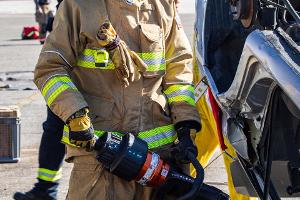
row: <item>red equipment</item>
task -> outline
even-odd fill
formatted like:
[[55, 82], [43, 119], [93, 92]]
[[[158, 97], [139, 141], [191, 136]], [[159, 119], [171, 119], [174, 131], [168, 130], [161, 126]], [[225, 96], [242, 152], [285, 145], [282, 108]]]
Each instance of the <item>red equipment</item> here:
[[189, 154], [188, 158], [196, 169], [197, 173], [197, 177], [193, 178], [177, 170], [176, 167], [172, 166], [166, 162], [156, 153], [148, 150], [148, 146], [146, 142], [141, 139], [135, 137], [131, 133], [123, 134], [112, 132], [107, 132], [97, 139], [94, 149], [97, 153], [97, 160], [101, 162], [107, 170], [121, 178], [122, 178], [128, 181], [134, 180], [144, 186], [159, 187], [165, 192], [167, 193], [171, 186], [172, 193], [179, 197], [178, 200], [196, 199], [207, 200], [228, 200], [230, 197], [218, 189], [203, 183], [204, 175], [204, 171], [202, 167], [194, 156], [193, 154]]
[[39, 37], [39, 26], [37, 25], [35, 26], [26, 26], [23, 28], [21, 36], [23, 40], [28, 39], [38, 39]]

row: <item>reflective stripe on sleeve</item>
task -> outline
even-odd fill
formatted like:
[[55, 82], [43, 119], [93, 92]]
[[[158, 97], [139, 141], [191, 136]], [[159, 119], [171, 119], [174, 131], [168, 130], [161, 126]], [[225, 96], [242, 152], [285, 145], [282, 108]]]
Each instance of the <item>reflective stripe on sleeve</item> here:
[[167, 97], [169, 105], [170, 104], [174, 102], [185, 102], [191, 105], [195, 106], [194, 87], [191, 85], [173, 85], [164, 90], [164, 93]]
[[56, 171], [43, 168], [39, 168], [38, 171], [38, 177], [36, 178], [46, 181], [54, 182], [60, 179], [62, 175], [61, 172], [62, 170], [60, 169]]
[[[159, 127], [145, 131], [138, 133], [138, 137], [143, 140], [147, 142], [149, 149], [151, 149], [159, 147], [168, 144], [172, 143], [176, 140], [177, 136], [176, 132], [173, 125], [168, 125], [160, 127]], [[65, 126], [62, 141], [64, 143], [72, 146], [76, 146], [75, 145], [71, 144], [69, 140], [69, 130], [67, 126]], [[96, 130], [93, 132], [99, 137], [100, 137], [107, 131]], [[124, 135], [124, 134], [117, 132], [112, 132], [113, 134]]]
[[47, 82], [46, 82], [41, 91], [42, 91], [42, 95], [43, 95], [48, 105], [50, 106], [57, 97], [60, 94], [64, 91], [68, 89], [70, 89], [77, 90], [76, 86], [73, 83], [70, 78], [66, 75], [59, 75], [51, 77]]

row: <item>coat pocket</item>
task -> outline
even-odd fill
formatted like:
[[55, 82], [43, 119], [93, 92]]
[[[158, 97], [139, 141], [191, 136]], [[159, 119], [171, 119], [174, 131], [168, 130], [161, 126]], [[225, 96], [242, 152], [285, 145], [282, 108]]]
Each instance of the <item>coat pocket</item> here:
[[145, 24], [141, 23], [140, 26], [140, 36], [141, 52], [139, 55], [142, 59], [147, 65], [147, 70], [143, 73], [144, 77], [148, 77], [148, 78], [161, 76], [165, 74], [166, 67], [165, 60], [164, 45], [163, 38], [163, 34], [162, 30], [159, 25], [155, 24]]
[[163, 43], [162, 30], [159, 25], [153, 24], [146, 24], [142, 23], [140, 24], [141, 36], [141, 46], [142, 52], [162, 52], [163, 50]]

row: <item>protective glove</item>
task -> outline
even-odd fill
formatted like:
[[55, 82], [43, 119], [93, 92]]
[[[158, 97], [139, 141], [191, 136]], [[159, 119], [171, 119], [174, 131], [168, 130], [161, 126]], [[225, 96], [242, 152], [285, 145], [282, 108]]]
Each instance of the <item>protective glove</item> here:
[[100, 46], [106, 48], [115, 67], [116, 73], [118, 78], [123, 84], [126, 88], [130, 82], [136, 81], [141, 78], [141, 72], [145, 72], [148, 66], [144, 62], [135, 52], [130, 50], [127, 46], [124, 41], [120, 39], [115, 30], [109, 21], [105, 21], [100, 27], [97, 34], [97, 39]]
[[75, 145], [75, 146], [83, 148], [87, 150], [87, 151], [91, 151], [93, 148], [96, 141], [94, 134], [94, 130], [89, 118], [87, 114], [89, 112], [87, 108], [85, 108], [80, 110], [75, 113], [68, 119], [67, 123], [69, 127], [69, 137], [70, 143]]
[[176, 146], [172, 153], [175, 160], [179, 162], [179, 163], [186, 164], [190, 163], [190, 161], [188, 158], [188, 153], [191, 153], [195, 156], [193, 157], [197, 157], [197, 149], [193, 142], [197, 131], [194, 129], [193, 129], [186, 127], [181, 127], [177, 129], [178, 140], [175, 142]]

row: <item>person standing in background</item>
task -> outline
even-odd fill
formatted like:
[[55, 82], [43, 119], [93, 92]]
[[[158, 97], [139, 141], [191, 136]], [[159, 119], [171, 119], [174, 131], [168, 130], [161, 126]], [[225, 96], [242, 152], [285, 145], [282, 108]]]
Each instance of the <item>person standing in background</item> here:
[[50, 6], [51, 0], [34, 0], [35, 6], [36, 4], [35, 19], [36, 21], [39, 25], [39, 39], [41, 44], [45, 44], [44, 43], [47, 33], [47, 29], [48, 19], [54, 17], [54, 14]]
[[[47, 118], [43, 125], [43, 132], [41, 141], [39, 149], [39, 165], [37, 178], [37, 182], [34, 186], [30, 191], [24, 193], [20, 192], [16, 192], [13, 197], [16, 200], [56, 200], [58, 191], [59, 181], [61, 177], [61, 173], [62, 165], [65, 154], [65, 145], [61, 143], [61, 139], [63, 135], [63, 128], [65, 124], [61, 119], [57, 116], [47, 107]], [[43, 31], [46, 37], [46, 31], [52, 32], [52, 24], [55, 16], [49, 16], [46, 26], [44, 22], [43, 26], [47, 29]], [[43, 15], [42, 10], [37, 1], [35, 0], [36, 6], [36, 17], [38, 18]], [[57, 10], [62, 0], [58, 0]], [[51, 3], [48, 1], [48, 5]], [[46, 39], [42, 38], [44, 39], [41, 43]]]

